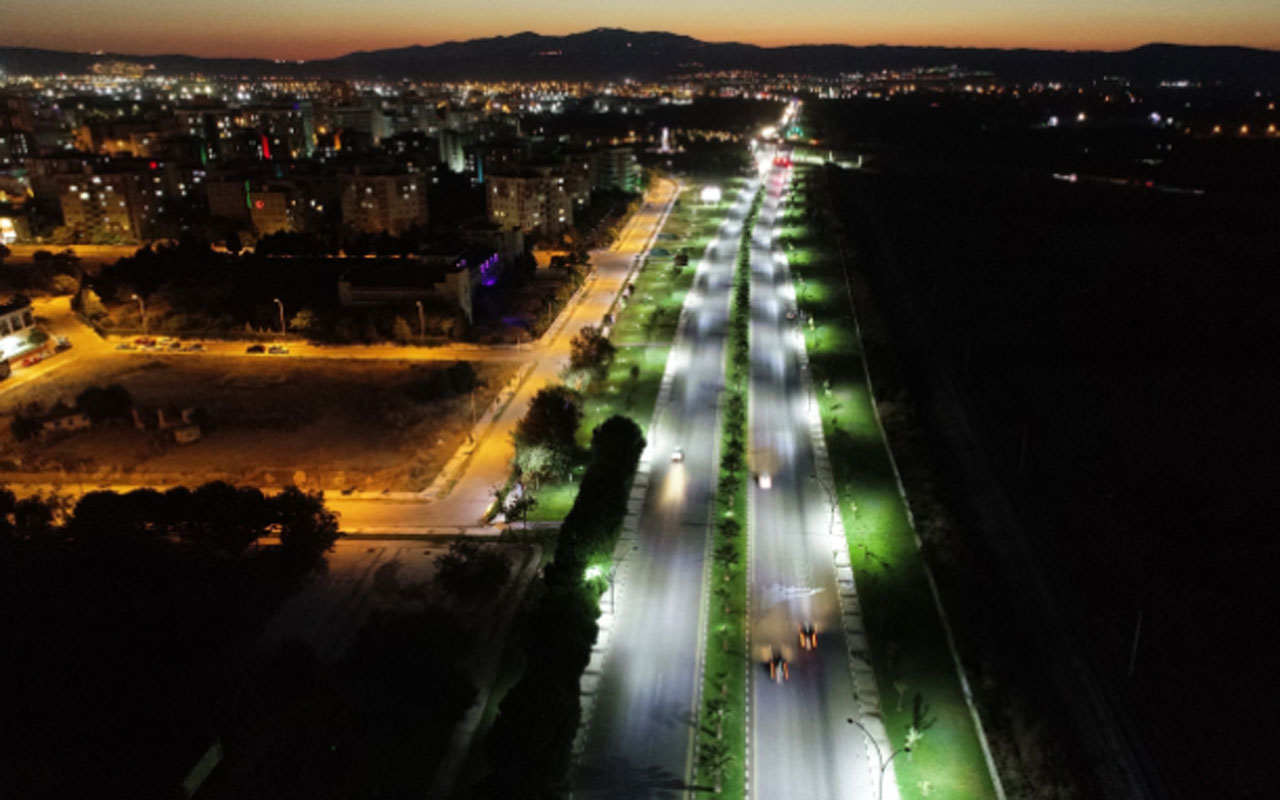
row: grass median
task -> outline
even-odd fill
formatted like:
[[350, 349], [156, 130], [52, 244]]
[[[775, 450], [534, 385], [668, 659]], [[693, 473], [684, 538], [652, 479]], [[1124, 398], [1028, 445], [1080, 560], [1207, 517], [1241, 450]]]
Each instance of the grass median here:
[[801, 167], [794, 186], [795, 201], [784, 214], [783, 236], [800, 306], [810, 364], [835, 481], [854, 574], [865, 619], [887, 732], [895, 749], [904, 745], [913, 729], [921, 735], [908, 754], [893, 761], [902, 798], [925, 796], [961, 800], [995, 797], [995, 791], [930, 588], [916, 537], [877, 418], [838, 253], [825, 246], [805, 220], [816, 215], [816, 198], [810, 195], [809, 168]]
[[725, 356], [728, 379], [723, 402], [720, 461], [714, 511], [707, 620], [695, 785], [732, 798], [746, 795], [747, 674], [750, 664], [747, 639], [748, 583], [747, 532], [747, 479], [746, 446], [747, 432], [750, 302], [750, 243], [754, 222], [764, 192], [759, 189], [742, 231], [734, 279], [730, 315], [730, 333]]

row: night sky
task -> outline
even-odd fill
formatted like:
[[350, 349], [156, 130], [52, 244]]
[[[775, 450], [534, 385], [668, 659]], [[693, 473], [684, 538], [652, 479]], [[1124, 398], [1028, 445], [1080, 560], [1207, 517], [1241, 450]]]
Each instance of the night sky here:
[[1280, 49], [1280, 3], [1275, 0], [1007, 0], [828, 0], [782, 4], [760, 0], [649, 0], [642, 2], [559, 0], [531, 3], [526, 0], [482, 0], [460, 3], [384, 0], [368, 4], [353, 0], [228, 0], [193, 3], [165, 0], [12, 0], [5, 4], [0, 45], [141, 54], [182, 53], [204, 56], [247, 56], [301, 59], [334, 57], [348, 52], [534, 31], [553, 36], [601, 27], [671, 31], [711, 41], [741, 41], [769, 46], [805, 43], [887, 44], [1120, 50], [1155, 41], [1189, 44], [1227, 44]]

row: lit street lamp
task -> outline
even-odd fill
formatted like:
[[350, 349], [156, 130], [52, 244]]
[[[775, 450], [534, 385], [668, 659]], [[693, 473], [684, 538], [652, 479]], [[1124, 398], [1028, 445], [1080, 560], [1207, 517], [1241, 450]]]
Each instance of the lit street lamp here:
[[147, 334], [147, 319], [145, 303], [142, 297], [135, 293], [136, 294], [132, 294], [132, 299], [136, 300], [139, 304], [143, 333]]
[[425, 342], [425, 317], [423, 303], [420, 301], [415, 301], [418, 315], [420, 340], [421, 339]]
[[847, 718], [847, 722], [858, 727], [867, 737], [875, 748], [880, 770], [877, 796], [877, 800], [883, 800], [883, 785], [885, 773], [889, 765], [898, 754], [905, 752], [910, 753], [911, 749], [909, 745], [891, 752], [887, 759], [885, 759], [879, 745], [874, 736], [859, 722], [851, 718]]
[[282, 337], [286, 334], [285, 313], [283, 303], [277, 298], [273, 298], [273, 302], [278, 306], [280, 324]]
[[607, 571], [597, 565], [593, 565], [588, 567], [585, 573], [585, 578], [589, 581], [597, 580], [602, 578], [606, 580], [608, 584], [610, 592], [610, 608], [612, 614], [615, 609], [614, 603], [615, 599], [614, 590], [614, 584], [616, 572], [616, 565], [611, 565]]

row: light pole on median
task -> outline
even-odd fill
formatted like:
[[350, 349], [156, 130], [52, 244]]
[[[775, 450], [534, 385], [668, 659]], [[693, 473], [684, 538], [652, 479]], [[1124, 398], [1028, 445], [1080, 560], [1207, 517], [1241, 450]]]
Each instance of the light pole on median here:
[[140, 310], [140, 314], [142, 325], [143, 334], [146, 335], [148, 326], [145, 303], [142, 297], [135, 293], [136, 294], [132, 294], [132, 298], [138, 302]]
[[279, 318], [282, 337], [286, 334], [285, 312], [283, 304], [279, 298], [273, 298], [273, 302], [278, 306]]
[[910, 753], [910, 746], [905, 746], [890, 753], [889, 758], [884, 757], [879, 745], [874, 736], [859, 722], [851, 718], [847, 718], [848, 723], [857, 727], [863, 732], [875, 748], [877, 758], [879, 762], [879, 779], [877, 795], [877, 800], [883, 800], [883, 786], [885, 773], [892, 760], [899, 754], [905, 752]]
[[417, 310], [419, 325], [419, 334], [421, 340], [425, 341], [425, 317], [423, 304], [420, 300], [415, 302]]

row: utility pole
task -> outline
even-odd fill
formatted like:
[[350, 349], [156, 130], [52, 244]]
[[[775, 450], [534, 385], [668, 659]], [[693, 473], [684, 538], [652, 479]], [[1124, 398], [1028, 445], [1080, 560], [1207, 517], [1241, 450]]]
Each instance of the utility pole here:
[[421, 340], [425, 341], [425, 317], [423, 304], [420, 300], [415, 302], [417, 310], [419, 325], [419, 335]]
[[474, 442], [474, 429], [476, 421], [474, 398], [474, 387], [469, 390], [469, 397], [471, 424], [468, 434], [468, 439], [469, 443]]
[[145, 303], [142, 297], [135, 293], [131, 297], [138, 302], [140, 310], [140, 314], [142, 325], [143, 334], [147, 334], [148, 324]]
[[278, 309], [281, 332], [282, 337], [286, 335], [286, 328], [284, 307], [283, 304], [279, 298], [273, 298], [273, 302], [277, 305]]

